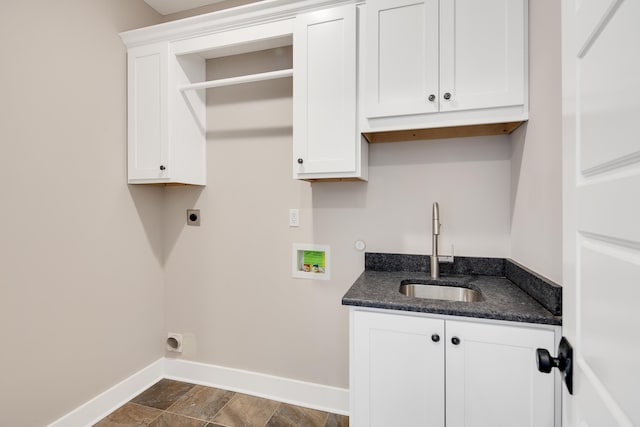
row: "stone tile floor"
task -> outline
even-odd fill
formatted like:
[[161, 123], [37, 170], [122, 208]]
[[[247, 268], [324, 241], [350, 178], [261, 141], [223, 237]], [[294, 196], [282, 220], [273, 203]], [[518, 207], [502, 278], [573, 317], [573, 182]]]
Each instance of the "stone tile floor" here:
[[131, 426], [170, 427], [341, 427], [349, 427], [349, 417], [329, 413], [224, 390], [171, 380], [163, 379], [97, 423], [93, 427], [127, 427]]

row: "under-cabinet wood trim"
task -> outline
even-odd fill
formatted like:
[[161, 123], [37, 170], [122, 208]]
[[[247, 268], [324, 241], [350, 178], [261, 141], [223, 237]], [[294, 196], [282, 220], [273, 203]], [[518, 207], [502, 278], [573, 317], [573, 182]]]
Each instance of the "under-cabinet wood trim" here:
[[132, 182], [128, 182], [127, 184], [133, 186], [148, 186], [171, 187], [175, 186], [196, 187], [204, 187], [204, 184], [195, 184], [176, 181], [177, 182], [166, 181], [168, 182], [157, 182], [153, 181], [149, 182], [143, 181], [137, 181]]
[[367, 182], [367, 180], [361, 178], [349, 177], [347, 178], [317, 178], [311, 179], [297, 178], [301, 180], [312, 183], [317, 182]]
[[517, 121], [515, 122], [509, 122], [485, 124], [418, 129], [375, 132], [363, 132], [364, 137], [371, 143], [396, 142], [418, 140], [441, 139], [478, 136], [501, 135], [511, 134], [516, 129], [526, 121]]

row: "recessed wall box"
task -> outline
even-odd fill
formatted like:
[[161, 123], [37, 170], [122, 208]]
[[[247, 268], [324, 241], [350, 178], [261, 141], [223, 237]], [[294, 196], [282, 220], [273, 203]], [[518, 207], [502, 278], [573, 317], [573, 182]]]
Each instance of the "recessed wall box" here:
[[302, 278], [318, 280], [330, 280], [330, 248], [326, 245], [302, 244], [293, 244], [292, 257], [292, 276], [295, 278]]

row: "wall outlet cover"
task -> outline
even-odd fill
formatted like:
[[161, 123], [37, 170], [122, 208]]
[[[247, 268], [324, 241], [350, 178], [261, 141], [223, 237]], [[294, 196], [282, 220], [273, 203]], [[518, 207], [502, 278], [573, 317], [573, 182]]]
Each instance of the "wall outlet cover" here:
[[190, 226], [200, 226], [200, 210], [198, 209], [187, 209], [187, 225]]
[[299, 227], [299, 219], [300, 221], [299, 214], [299, 209], [290, 209], [289, 212], [289, 226], [292, 227]]

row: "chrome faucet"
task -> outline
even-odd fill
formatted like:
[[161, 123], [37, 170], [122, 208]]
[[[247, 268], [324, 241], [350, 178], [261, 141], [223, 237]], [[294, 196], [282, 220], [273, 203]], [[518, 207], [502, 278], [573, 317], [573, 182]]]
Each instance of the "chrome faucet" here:
[[439, 272], [438, 253], [438, 237], [440, 233], [439, 210], [439, 206], [437, 202], [434, 202], [432, 209], [432, 253], [430, 259], [430, 272], [431, 278], [436, 279], [440, 276]]

